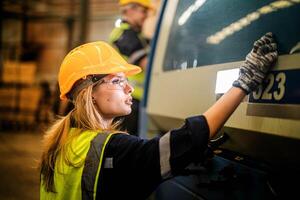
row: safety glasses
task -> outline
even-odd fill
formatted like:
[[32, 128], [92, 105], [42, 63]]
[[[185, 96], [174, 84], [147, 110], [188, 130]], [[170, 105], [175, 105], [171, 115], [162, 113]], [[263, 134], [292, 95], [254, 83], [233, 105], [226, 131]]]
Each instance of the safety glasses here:
[[125, 89], [126, 86], [129, 85], [128, 79], [124, 77], [116, 76], [114, 76], [114, 77], [106, 79], [104, 79], [104, 78], [100, 80], [97, 84], [98, 85], [105, 84], [105, 86], [109, 89], [114, 89], [121, 90]]

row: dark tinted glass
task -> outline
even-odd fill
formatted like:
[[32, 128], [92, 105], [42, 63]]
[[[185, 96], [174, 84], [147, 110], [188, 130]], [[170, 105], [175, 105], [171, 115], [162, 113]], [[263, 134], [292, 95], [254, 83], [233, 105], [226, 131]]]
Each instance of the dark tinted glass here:
[[[279, 45], [279, 54], [286, 54], [299, 52], [300, 46], [300, 0], [288, 1], [274, 1], [266, 0], [262, 1], [252, 0], [243, 1], [239, 0], [179, 0], [172, 26], [170, 33], [163, 66], [165, 71], [172, 70], [183, 69], [207, 65], [237, 61], [243, 60], [252, 47], [253, 42], [267, 32], [274, 32]], [[186, 22], [182, 16], [188, 16], [187, 10], [193, 10]]]

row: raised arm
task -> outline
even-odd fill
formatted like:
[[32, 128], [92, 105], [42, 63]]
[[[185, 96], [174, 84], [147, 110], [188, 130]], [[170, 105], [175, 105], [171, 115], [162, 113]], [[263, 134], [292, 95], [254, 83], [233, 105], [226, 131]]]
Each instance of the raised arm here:
[[233, 87], [225, 94], [211, 107], [203, 114], [206, 117], [209, 128], [210, 133], [210, 137], [213, 137], [228, 119], [238, 106], [245, 96], [256, 89], [263, 81], [265, 77], [271, 66], [276, 62], [278, 55], [277, 50], [277, 46], [273, 38], [272, 33], [267, 33], [262, 37], [254, 43], [253, 49], [251, 51], [246, 57], [244, 62], [240, 68], [239, 77], [233, 84]]

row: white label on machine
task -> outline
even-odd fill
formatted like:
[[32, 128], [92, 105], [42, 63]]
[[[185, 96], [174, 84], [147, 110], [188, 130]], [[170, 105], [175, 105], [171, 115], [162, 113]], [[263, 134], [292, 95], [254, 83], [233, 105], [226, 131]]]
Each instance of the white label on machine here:
[[218, 71], [217, 73], [216, 84], [215, 93], [218, 94], [223, 94], [227, 92], [232, 86], [232, 84], [238, 77], [239, 73], [239, 69], [237, 68], [235, 69], [226, 70]]

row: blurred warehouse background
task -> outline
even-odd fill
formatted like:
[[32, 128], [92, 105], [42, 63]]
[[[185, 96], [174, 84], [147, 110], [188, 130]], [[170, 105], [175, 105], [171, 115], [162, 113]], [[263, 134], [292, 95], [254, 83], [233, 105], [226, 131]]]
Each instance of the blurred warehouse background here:
[[1, 2], [2, 15], [1, 26], [1, 87], [0, 93], [1, 105], [1, 129], [15, 129], [36, 127], [37, 123], [49, 122], [54, 115], [59, 113], [59, 105], [57, 101], [56, 87], [58, 69], [63, 58], [68, 51], [78, 45], [88, 41], [103, 40], [107, 40], [116, 20], [119, 16], [117, 0], [25, 0], [5, 0]]
[[[1, 0], [0, 15], [0, 33], [1, 37], [0, 44], [0, 149], [0, 199], [38, 199], [39, 179], [36, 165], [40, 155], [40, 142], [42, 135], [48, 124], [52, 122], [58, 114], [63, 116], [67, 103], [58, 100], [57, 75], [60, 64], [63, 58], [69, 50], [83, 43], [98, 40], [107, 40], [111, 31], [120, 17], [118, 6], [118, 0]], [[145, 35], [151, 38], [155, 24], [155, 11], [151, 11], [149, 19], [145, 27]], [[154, 5], [159, 5], [159, 1], [154, 1]]]

